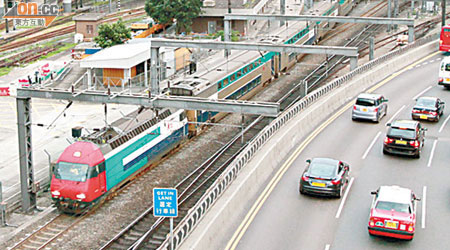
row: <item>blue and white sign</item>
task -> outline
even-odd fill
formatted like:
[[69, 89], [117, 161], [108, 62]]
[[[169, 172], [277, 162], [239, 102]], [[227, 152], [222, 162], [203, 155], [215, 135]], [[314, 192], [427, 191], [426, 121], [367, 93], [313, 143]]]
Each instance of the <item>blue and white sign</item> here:
[[177, 217], [178, 213], [177, 192], [177, 190], [172, 188], [154, 188], [153, 191], [153, 200], [154, 208], [153, 213], [155, 217]]

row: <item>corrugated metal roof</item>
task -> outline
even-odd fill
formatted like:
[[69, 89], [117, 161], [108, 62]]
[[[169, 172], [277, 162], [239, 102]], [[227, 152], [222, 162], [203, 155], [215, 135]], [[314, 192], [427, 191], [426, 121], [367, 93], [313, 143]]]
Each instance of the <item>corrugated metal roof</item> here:
[[118, 68], [123, 69], [130, 68], [146, 60], [150, 59], [150, 46], [145, 43], [137, 43], [135, 44], [124, 44], [118, 45], [104, 49], [96, 53], [91, 56], [84, 59], [80, 62], [80, 67], [85, 68]]

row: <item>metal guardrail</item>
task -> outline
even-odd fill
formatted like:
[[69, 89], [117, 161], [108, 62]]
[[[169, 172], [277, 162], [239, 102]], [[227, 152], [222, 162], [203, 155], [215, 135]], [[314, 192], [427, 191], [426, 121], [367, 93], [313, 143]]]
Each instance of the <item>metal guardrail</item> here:
[[[432, 41], [438, 38], [440, 34], [435, 34], [420, 39], [411, 44], [377, 58], [334, 80], [326, 85], [315, 90], [303, 98], [297, 103], [278, 116], [272, 123], [262, 130], [236, 158], [208, 190], [195, 206], [191, 210], [187, 216], [182, 220], [174, 231], [174, 248], [178, 247], [185, 239], [215, 202], [237, 176], [240, 171], [252, 158], [256, 153], [269, 139], [289, 121], [312, 104], [321, 97], [338, 88], [345, 83], [351, 80], [356, 76], [366, 72], [371, 69], [387, 61], [412, 49], [416, 48]], [[169, 249], [169, 239], [167, 238], [159, 249]]]

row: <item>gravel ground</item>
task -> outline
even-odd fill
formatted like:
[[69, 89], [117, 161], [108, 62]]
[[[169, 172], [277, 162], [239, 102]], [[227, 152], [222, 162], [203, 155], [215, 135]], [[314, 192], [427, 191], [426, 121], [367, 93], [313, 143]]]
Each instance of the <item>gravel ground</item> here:
[[[241, 129], [215, 126], [211, 127], [199, 136], [182, 145], [170, 158], [163, 161], [157, 166], [135, 181], [135, 185], [131, 185], [120, 192], [114, 199], [107, 201], [91, 215], [81, 222], [72, 230], [50, 247], [54, 249], [97, 249], [126, 226], [145, 210], [152, 205], [152, 188], [157, 187], [170, 187], [174, 186], [224, 144], [234, 136]], [[325, 58], [320, 56], [305, 56], [301, 63], [293, 67], [290, 73], [282, 74], [277, 81], [272, 82], [266, 89], [254, 97], [253, 100], [275, 101], [284, 90], [299, 82], [315, 64], [319, 63]], [[25, 230], [1, 247], [11, 246], [21, 238], [39, 225], [41, 225], [51, 217], [56, 215], [55, 211]], [[341, 45], [344, 40], [361, 29], [362, 25], [355, 25], [344, 34], [329, 40], [325, 45]], [[241, 115], [230, 115], [220, 122], [222, 123], [231, 124], [240, 124]], [[371, 5], [360, 4], [351, 14], [358, 15], [379, 2], [371, 1]], [[49, 206], [49, 196], [39, 199], [39, 206]], [[349, 71], [346, 67], [336, 75], [344, 74]], [[377, 51], [375, 55], [381, 55], [382, 52]], [[365, 62], [360, 59], [359, 64]], [[382, 49], [384, 54], [387, 49]], [[187, 166], [185, 162], [191, 163]], [[382, 33], [380, 37], [386, 35]]]

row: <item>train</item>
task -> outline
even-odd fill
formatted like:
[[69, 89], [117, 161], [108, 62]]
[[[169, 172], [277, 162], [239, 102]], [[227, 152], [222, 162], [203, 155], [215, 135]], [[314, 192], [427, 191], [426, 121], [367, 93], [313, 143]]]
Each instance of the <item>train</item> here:
[[[223, 113], [187, 110], [176, 110], [166, 109], [156, 115], [150, 110], [139, 109], [135, 114], [143, 122], [137, 123], [130, 130], [128, 125], [124, 128], [109, 126], [79, 138], [65, 149], [59, 157], [53, 170], [50, 189], [52, 199], [56, 206], [61, 212], [79, 214], [88, 210], [121, 187], [144, 170], [154, 165], [172, 150], [177, 147], [190, 137], [195, 135], [202, 129], [198, 124], [207, 121], [215, 122], [225, 116]], [[218, 64], [213, 68], [227, 67], [228, 70], [207, 70], [203, 72], [197, 72], [190, 76], [167, 83], [167, 88], [162, 92], [171, 95], [194, 96], [217, 99], [249, 99], [275, 78], [282, 72], [293, 66], [303, 55], [292, 53], [286, 54], [271, 52], [263, 54], [253, 51], [232, 53], [228, 62]], [[295, 32], [283, 43], [288, 44], [314, 44], [335, 24], [322, 22], [311, 22], [306, 28]], [[340, 0], [322, 15], [347, 14], [353, 4], [353, 0]], [[268, 37], [259, 42], [273, 43], [280, 42], [279, 37]], [[127, 124], [118, 120], [118, 124]]]

